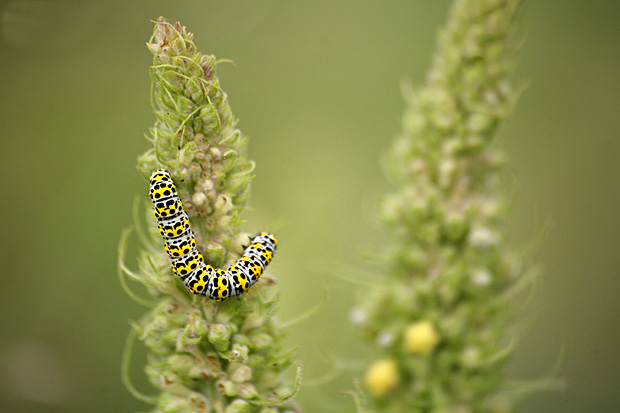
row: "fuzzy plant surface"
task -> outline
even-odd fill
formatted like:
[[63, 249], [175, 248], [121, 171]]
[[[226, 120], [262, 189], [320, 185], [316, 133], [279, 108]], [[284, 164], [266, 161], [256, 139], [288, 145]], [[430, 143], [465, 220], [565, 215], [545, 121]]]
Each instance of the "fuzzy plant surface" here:
[[[191, 294], [174, 273], [155, 220], [151, 204], [146, 202], [149, 183], [145, 180], [144, 197], [138, 198], [134, 211], [135, 228], [142, 244], [138, 258], [138, 270], [132, 271], [124, 264], [130, 229], [124, 232], [119, 248], [119, 272], [123, 286], [131, 297], [150, 308], [140, 320], [132, 323], [123, 364], [123, 377], [130, 391], [138, 398], [153, 405], [156, 412], [297, 412], [301, 409], [291, 401], [300, 386], [301, 368], [290, 372], [296, 351], [282, 349], [283, 333], [274, 314], [278, 298], [273, 277], [266, 273], [244, 296], [217, 302]], [[156, 119], [148, 137], [152, 145], [138, 160], [138, 168], [147, 180], [154, 170], [162, 168], [170, 172], [189, 218], [198, 249], [210, 266], [225, 268], [241, 256], [250, 239], [249, 234], [242, 232], [240, 216], [247, 202], [255, 165], [244, 156], [247, 140], [236, 127], [226, 94], [221, 88], [216, 72], [218, 62], [214, 56], [201, 54], [193, 42], [193, 34], [179, 23], [170, 24], [162, 16], [155, 23], [154, 33], [147, 46], [155, 58], [151, 67], [152, 87], [151, 99]], [[150, 397], [137, 390], [129, 378], [130, 357], [135, 340], [142, 343], [147, 349], [146, 375], [157, 391]], [[128, 279], [143, 285], [148, 294], [138, 294], [129, 287]]]
[[530, 272], [522, 270], [522, 258], [504, 244], [504, 232], [508, 209], [499, 177], [505, 163], [503, 154], [492, 145], [500, 127], [510, 116], [517, 95], [511, 83], [514, 66], [513, 55], [517, 39], [516, 31], [521, 12], [521, 0], [455, 0], [450, 10], [447, 24], [439, 33], [437, 49], [425, 84], [415, 91], [405, 91], [407, 106], [402, 123], [402, 131], [386, 161], [386, 169], [395, 189], [383, 199], [380, 209], [381, 219], [395, 241], [387, 256], [389, 272], [372, 294], [365, 294], [362, 303], [352, 310], [351, 317], [375, 348], [375, 358], [367, 367], [358, 394], [366, 397], [366, 407], [378, 412], [507, 412], [513, 409], [510, 392], [506, 392], [503, 369], [512, 351], [509, 329], [514, 313], [510, 299], [527, 284]]

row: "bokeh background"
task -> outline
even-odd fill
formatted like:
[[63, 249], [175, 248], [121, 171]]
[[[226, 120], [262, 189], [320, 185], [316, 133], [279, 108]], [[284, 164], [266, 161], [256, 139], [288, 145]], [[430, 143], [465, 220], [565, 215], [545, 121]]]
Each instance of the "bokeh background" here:
[[[269, 269], [280, 280], [282, 320], [293, 318], [322, 300], [325, 281], [330, 281], [327, 302], [312, 318], [288, 329], [288, 346], [304, 343], [299, 355], [308, 384], [331, 372], [335, 359], [354, 369], [355, 359], [368, 351], [347, 319], [350, 308], [361, 295], [337, 274], [366, 270], [362, 254], [388, 241], [374, 217], [378, 198], [389, 189], [378, 162], [399, 130], [404, 104], [400, 94], [401, 82], [422, 83], [432, 55], [437, 29], [444, 23], [450, 1], [229, 1], [119, 1], [5, 0], [0, 3], [0, 293], [0, 410], [8, 412], [98, 412], [147, 410], [147, 406], [133, 399], [120, 381], [121, 356], [130, 321], [145, 311], [123, 293], [116, 274], [117, 244], [122, 229], [130, 224], [134, 195], [146, 198], [147, 184], [135, 168], [135, 158], [148, 147], [143, 135], [154, 120], [149, 102], [151, 56], [144, 46], [152, 32], [152, 20], [161, 15], [190, 27], [199, 50], [236, 62], [219, 66], [219, 73], [242, 131], [251, 138], [249, 154], [257, 163], [247, 230], [274, 230], [282, 241], [277, 258]], [[508, 237], [516, 248], [527, 250], [542, 273], [530, 304], [520, 316], [522, 333], [507, 374], [516, 381], [548, 376], [559, 363], [565, 390], [535, 395], [522, 405], [523, 412], [617, 412], [620, 408], [620, 202], [620, 3], [614, 0], [590, 2], [576, 1], [526, 2], [517, 81], [525, 89], [512, 118], [496, 142], [512, 160], [505, 179], [513, 189], [513, 214]], [[353, 411], [352, 400], [339, 391], [352, 388], [351, 380], [360, 370], [344, 371], [326, 385], [304, 386], [298, 397], [308, 412]], [[137, 349], [132, 375], [138, 388], [150, 390], [139, 368], [143, 351]]]

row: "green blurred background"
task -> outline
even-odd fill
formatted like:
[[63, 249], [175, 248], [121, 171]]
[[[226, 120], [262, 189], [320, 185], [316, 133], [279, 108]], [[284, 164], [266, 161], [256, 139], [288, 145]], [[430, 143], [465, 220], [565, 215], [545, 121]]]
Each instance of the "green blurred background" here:
[[[288, 345], [303, 344], [300, 356], [308, 382], [330, 372], [333, 355], [350, 363], [370, 350], [359, 342], [347, 316], [359, 293], [334, 274], [365, 268], [361, 254], [388, 241], [375, 218], [376, 201], [388, 188], [378, 162], [399, 130], [404, 105], [399, 88], [404, 78], [420, 85], [429, 66], [437, 30], [444, 21], [450, 1], [185, 1], [117, 1], [93, 2], [20, 0], [0, 2], [0, 165], [1, 179], [0, 410], [10, 412], [101, 412], [146, 410], [146, 406], [133, 399], [120, 382], [121, 355], [130, 321], [145, 311], [125, 295], [116, 276], [117, 243], [122, 229], [132, 223], [131, 208], [136, 193], [146, 199], [147, 183], [135, 169], [135, 158], [148, 147], [143, 135], [154, 120], [149, 102], [149, 54], [144, 45], [152, 33], [152, 20], [161, 15], [181, 22], [194, 32], [198, 50], [235, 61], [218, 69], [241, 129], [250, 139], [249, 157], [257, 163], [247, 230], [275, 230], [282, 244], [270, 271], [278, 277], [281, 293], [281, 319], [291, 319], [321, 300], [326, 279], [330, 289], [326, 305], [312, 318], [288, 329]], [[508, 372], [513, 379], [537, 378], [549, 374], [565, 352], [560, 373], [567, 383], [563, 391], [538, 394], [522, 405], [523, 412], [617, 412], [620, 408], [620, 135], [620, 3], [614, 0], [591, 2], [575, 1], [527, 2], [517, 82], [526, 87], [510, 123], [506, 125], [498, 142], [512, 161], [505, 178], [514, 191], [514, 212], [508, 237], [517, 248], [533, 248], [532, 258], [543, 270], [533, 300], [521, 316], [523, 332]], [[352, 388], [351, 377], [360, 371], [344, 372], [326, 385], [303, 388], [298, 398], [308, 412], [353, 411], [352, 401], [339, 390]], [[150, 390], [139, 368], [143, 353], [138, 349], [132, 373], [138, 388]]]

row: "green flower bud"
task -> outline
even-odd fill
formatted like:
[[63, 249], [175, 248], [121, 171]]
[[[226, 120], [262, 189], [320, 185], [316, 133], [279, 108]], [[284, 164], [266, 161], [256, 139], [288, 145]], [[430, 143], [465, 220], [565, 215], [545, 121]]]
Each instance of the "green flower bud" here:
[[209, 341], [215, 348], [219, 352], [223, 352], [227, 350], [229, 346], [232, 330], [229, 325], [219, 324], [212, 324], [209, 329], [207, 337]]
[[221, 379], [216, 382], [216, 384], [217, 388], [220, 393], [220, 394], [228, 396], [233, 396], [237, 395], [236, 387], [234, 383], [229, 380]]
[[256, 333], [250, 335], [249, 340], [250, 338], [250, 346], [255, 349], [258, 350], [264, 349], [273, 344], [274, 338], [268, 334], [262, 333]]
[[195, 363], [194, 357], [188, 355], [178, 354], [174, 354], [168, 358], [168, 363], [172, 370], [178, 373], [186, 374], [190, 369], [194, 367]]
[[216, 353], [209, 353], [206, 355], [207, 367], [208, 369], [212, 375], [217, 376], [222, 370], [220, 359]]
[[249, 383], [242, 383], [237, 385], [236, 390], [237, 394], [241, 397], [245, 399], [251, 399], [257, 396], [258, 394], [257, 390], [256, 389], [253, 384]]
[[251, 404], [244, 400], [240, 399], [235, 399], [228, 405], [225, 411], [225, 413], [249, 413], [253, 411], [254, 410]]
[[189, 400], [194, 411], [206, 412], [210, 410], [210, 404], [207, 398], [203, 395], [197, 392], [191, 392], [189, 396]]
[[247, 346], [239, 344], [233, 344], [232, 350], [229, 353], [226, 358], [232, 363], [243, 363], [247, 362], [249, 350]]
[[228, 375], [232, 381], [238, 383], [242, 383], [251, 380], [252, 376], [252, 370], [249, 366], [242, 364], [231, 364], [228, 370]]
[[176, 347], [179, 351], [190, 352], [195, 349], [202, 340], [202, 336], [196, 330], [195, 325], [187, 324], [178, 338]]

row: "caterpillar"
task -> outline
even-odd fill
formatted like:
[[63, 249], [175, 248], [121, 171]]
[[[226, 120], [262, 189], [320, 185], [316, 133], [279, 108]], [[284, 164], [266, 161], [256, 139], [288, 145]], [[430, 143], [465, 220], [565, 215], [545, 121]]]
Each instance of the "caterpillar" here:
[[158, 227], [165, 243], [165, 250], [171, 261], [173, 272], [179, 277], [190, 292], [218, 301], [244, 294], [250, 287], [256, 283], [272, 259], [277, 247], [277, 238], [271, 234], [264, 232], [260, 233], [251, 240], [250, 245], [246, 247], [241, 258], [231, 265], [227, 270], [219, 269], [205, 263], [203, 256], [197, 248], [194, 234], [191, 228], [189, 219], [169, 172], [163, 169], [158, 169], [153, 172], [150, 179], [150, 189], [149, 193], [152, 200], [154, 213], [158, 223]]

